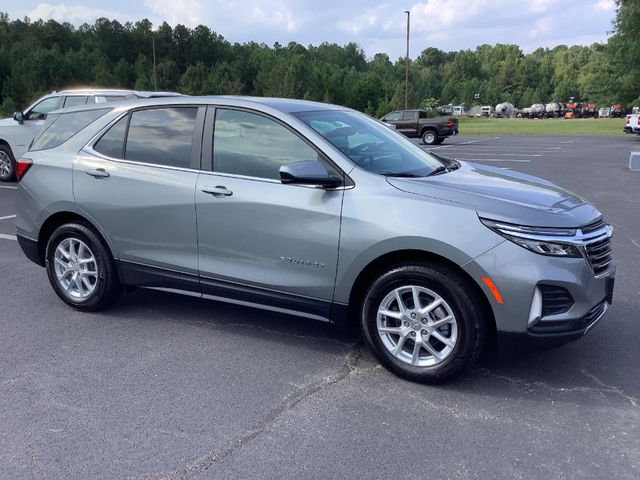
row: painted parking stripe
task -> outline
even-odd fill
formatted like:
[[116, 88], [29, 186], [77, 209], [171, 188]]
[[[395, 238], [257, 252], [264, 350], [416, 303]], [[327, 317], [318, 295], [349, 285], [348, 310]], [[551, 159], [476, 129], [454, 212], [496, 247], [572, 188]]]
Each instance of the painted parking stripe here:
[[17, 241], [17, 237], [12, 235], [2, 234], [0, 234], [0, 239], [12, 240]]
[[486, 158], [463, 158], [455, 157], [456, 159], [466, 161], [489, 162], [506, 162], [525, 163], [529, 163], [532, 161], [528, 159], [508, 159]]
[[0, 185], [0, 188], [8, 189], [12, 189], [16, 190], [18, 188], [15, 186], [4, 186]]
[[507, 153], [490, 153], [482, 152], [484, 153], [476, 152], [458, 152], [461, 154], [470, 155], [493, 156], [505, 156], [528, 157], [540, 157], [543, 155], [539, 154], [529, 154]]
[[10, 216], [6, 216], [0, 217], [0, 221], [5, 220], [16, 218], [16, 215], [8, 215]]

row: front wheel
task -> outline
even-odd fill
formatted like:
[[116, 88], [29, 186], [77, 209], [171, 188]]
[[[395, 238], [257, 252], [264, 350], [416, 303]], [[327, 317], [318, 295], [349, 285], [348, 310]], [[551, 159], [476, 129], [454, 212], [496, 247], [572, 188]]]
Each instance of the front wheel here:
[[67, 304], [79, 310], [86, 311], [95, 311], [103, 309], [114, 303], [119, 297], [122, 291], [112, 257], [108, 249], [94, 231], [81, 224], [72, 223], [63, 225], [54, 231], [48, 242], [46, 252], [46, 269], [49, 280], [56, 294]]
[[390, 269], [374, 281], [366, 293], [361, 312], [361, 327], [365, 341], [372, 352], [386, 369], [404, 378], [425, 383], [439, 383], [450, 380], [460, 374], [477, 360], [482, 350], [485, 334], [484, 309], [478, 295], [459, 274], [443, 264], [400, 264]]
[[435, 131], [431, 130], [427, 130], [423, 133], [422, 138], [422, 140], [423, 144], [428, 145], [434, 145], [438, 139], [438, 137]]
[[11, 181], [15, 179], [15, 160], [13, 154], [11, 150], [8, 146], [0, 144], [0, 181], [6, 182], [7, 181]]

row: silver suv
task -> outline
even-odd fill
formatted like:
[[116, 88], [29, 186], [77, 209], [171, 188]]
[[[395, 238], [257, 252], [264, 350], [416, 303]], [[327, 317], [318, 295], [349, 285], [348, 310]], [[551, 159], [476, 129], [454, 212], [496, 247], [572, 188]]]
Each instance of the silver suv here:
[[228, 97], [187, 97], [78, 108], [49, 115], [48, 123], [18, 164], [17, 235], [25, 255], [46, 269], [52, 288], [64, 302], [82, 311], [95, 311], [116, 302], [127, 285], [191, 292], [201, 297], [283, 312], [342, 325], [359, 324], [368, 347], [386, 368], [406, 378], [427, 382], [445, 381], [476, 361], [483, 347], [498, 332], [546, 341], [566, 341], [580, 337], [599, 321], [611, 303], [615, 270], [611, 253], [611, 230], [598, 211], [579, 197], [541, 179], [508, 170], [447, 159], [429, 153], [376, 120], [344, 107], [283, 99]]
[[40, 98], [25, 110], [14, 113], [13, 118], [0, 120], [0, 181], [12, 181], [15, 176], [15, 159], [23, 155], [28, 149], [30, 143], [43, 125], [49, 112], [58, 109], [75, 107], [81, 105], [90, 105], [135, 98], [149, 98], [180, 95], [176, 93], [162, 92], [145, 92], [129, 90], [105, 89], [73, 89], [50, 93]]

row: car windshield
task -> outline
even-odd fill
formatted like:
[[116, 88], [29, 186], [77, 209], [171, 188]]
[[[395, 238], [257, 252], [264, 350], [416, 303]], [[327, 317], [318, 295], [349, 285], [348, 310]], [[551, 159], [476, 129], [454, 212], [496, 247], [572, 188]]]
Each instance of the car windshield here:
[[357, 165], [371, 172], [383, 175], [398, 176], [427, 176], [443, 164], [410, 140], [386, 126], [382, 123], [358, 112], [346, 110], [324, 110], [300, 112], [293, 114], [325, 138]]

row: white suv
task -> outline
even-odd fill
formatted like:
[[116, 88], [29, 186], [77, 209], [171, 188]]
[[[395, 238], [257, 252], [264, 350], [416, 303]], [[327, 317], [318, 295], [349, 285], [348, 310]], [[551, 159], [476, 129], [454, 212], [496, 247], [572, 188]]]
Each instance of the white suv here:
[[180, 94], [165, 92], [144, 92], [129, 90], [105, 89], [74, 89], [56, 92], [43, 96], [22, 112], [15, 112], [13, 118], [0, 120], [0, 181], [10, 181], [14, 179], [15, 165], [15, 159], [21, 157], [28, 149], [31, 142], [43, 124], [48, 113], [57, 109], [68, 108], [87, 104], [102, 103], [129, 99], [173, 96]]

